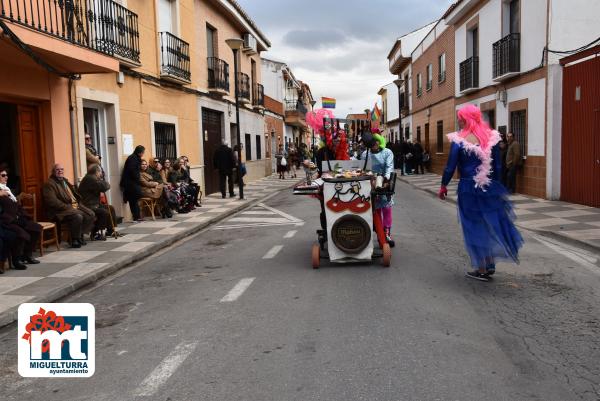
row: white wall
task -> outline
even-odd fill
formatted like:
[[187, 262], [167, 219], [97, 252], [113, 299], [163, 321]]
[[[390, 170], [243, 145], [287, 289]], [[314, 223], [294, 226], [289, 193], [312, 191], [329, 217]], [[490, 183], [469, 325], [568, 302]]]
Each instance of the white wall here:
[[284, 86], [284, 81], [280, 63], [275, 63], [269, 60], [262, 59], [261, 68], [261, 77], [264, 88], [264, 94], [280, 102], [283, 102]]
[[[589, 43], [600, 36], [600, 1], [596, 0], [551, 0], [550, 13], [549, 46], [550, 50], [571, 50], [582, 46]], [[562, 56], [549, 54], [549, 63], [557, 63]]]
[[[521, 71], [527, 71], [541, 65], [542, 57], [542, 51], [546, 44], [546, 26], [547, 4], [547, 0], [521, 0], [521, 50], [520, 54], [521, 58]], [[562, 0], [564, 4], [569, 2]]]
[[386, 117], [386, 121], [397, 119], [399, 114], [398, 93], [398, 88], [393, 82], [384, 86], [387, 92], [387, 104], [386, 102], [387, 107], [384, 111]]

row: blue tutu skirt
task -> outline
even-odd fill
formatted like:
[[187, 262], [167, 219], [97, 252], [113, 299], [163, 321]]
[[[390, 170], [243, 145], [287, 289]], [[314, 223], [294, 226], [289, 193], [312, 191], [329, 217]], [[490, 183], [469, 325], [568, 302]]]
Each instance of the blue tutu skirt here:
[[518, 253], [524, 242], [520, 233], [514, 225], [515, 215], [505, 187], [497, 181], [492, 181], [485, 191], [475, 186], [472, 178], [460, 179], [458, 187], [458, 212], [463, 232], [466, 249], [471, 259], [471, 263], [474, 268], [484, 267], [501, 260], [519, 263]]

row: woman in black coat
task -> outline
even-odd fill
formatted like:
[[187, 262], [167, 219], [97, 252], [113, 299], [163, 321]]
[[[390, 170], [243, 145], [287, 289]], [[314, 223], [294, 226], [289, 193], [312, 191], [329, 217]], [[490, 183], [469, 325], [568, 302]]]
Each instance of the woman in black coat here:
[[11, 250], [13, 265], [16, 269], [26, 269], [25, 263], [32, 264], [40, 263], [32, 255], [33, 250], [41, 235], [42, 227], [31, 219], [19, 204], [16, 198], [6, 185], [8, 177], [8, 172], [4, 170], [0, 172], [0, 189], [2, 192], [0, 195], [0, 222], [3, 227], [15, 233], [17, 237]]
[[128, 157], [125, 163], [120, 183], [120, 187], [122, 188], [124, 200], [129, 203], [130, 210], [135, 221], [142, 221], [138, 201], [142, 196], [140, 182], [141, 163], [145, 152], [145, 148], [139, 144], [135, 149], [133, 154]]

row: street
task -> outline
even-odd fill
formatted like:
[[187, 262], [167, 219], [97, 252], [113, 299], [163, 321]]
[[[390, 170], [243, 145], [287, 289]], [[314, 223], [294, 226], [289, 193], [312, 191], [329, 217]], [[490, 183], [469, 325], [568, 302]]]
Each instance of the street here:
[[72, 295], [60, 302], [91, 302], [96, 308], [96, 372], [91, 379], [24, 379], [17, 374], [16, 323], [0, 330], [0, 386], [3, 400], [179, 400], [256, 400], [345, 400], [600, 400], [600, 267], [595, 256], [526, 232], [520, 266], [500, 264], [492, 282], [484, 283], [463, 278], [468, 263], [455, 207], [398, 181], [393, 232], [396, 241], [390, 269], [382, 268], [379, 259], [368, 265], [334, 265], [324, 260], [319, 271], [311, 268], [310, 253], [318, 223], [318, 201], [285, 190], [259, 204], [105, 280]]

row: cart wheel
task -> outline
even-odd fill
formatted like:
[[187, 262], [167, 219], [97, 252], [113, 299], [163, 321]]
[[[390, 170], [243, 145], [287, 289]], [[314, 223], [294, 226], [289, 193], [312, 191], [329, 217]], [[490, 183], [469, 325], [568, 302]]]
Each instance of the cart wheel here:
[[313, 269], [318, 269], [320, 265], [320, 248], [318, 244], [313, 244], [312, 249], [312, 265]]
[[382, 247], [383, 254], [382, 259], [382, 263], [383, 267], [389, 267], [391, 262], [391, 249], [389, 244], [385, 243]]

